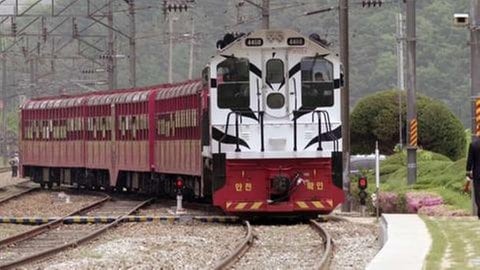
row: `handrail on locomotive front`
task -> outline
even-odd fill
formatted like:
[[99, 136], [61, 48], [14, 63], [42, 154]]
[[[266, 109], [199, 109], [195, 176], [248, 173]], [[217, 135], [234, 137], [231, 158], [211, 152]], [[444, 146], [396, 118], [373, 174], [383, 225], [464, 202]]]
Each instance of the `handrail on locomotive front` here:
[[[294, 151], [297, 151], [297, 117], [295, 117], [296, 114], [304, 112], [307, 113], [312, 113], [312, 122], [314, 122], [314, 117], [316, 113], [318, 120], [318, 144], [317, 151], [323, 151], [322, 142], [322, 131], [321, 133], [322, 117], [324, 118], [326, 129], [326, 135], [332, 140], [333, 146], [334, 151], [338, 151], [339, 147], [338, 139], [332, 132], [332, 126], [329, 113], [324, 110], [295, 110], [293, 113], [294, 116], [293, 121], [294, 131], [293, 129], [294, 143]], [[261, 136], [261, 152], [265, 152], [264, 141], [264, 117], [265, 111], [232, 111], [227, 114], [227, 117], [225, 127], [225, 132], [223, 136], [219, 139], [218, 149], [218, 153], [221, 153], [221, 145], [223, 141], [228, 135], [228, 131], [230, 120], [230, 116], [235, 113], [235, 133], [236, 145], [235, 152], [240, 152], [241, 150], [239, 146], [239, 120], [241, 121], [242, 113], [258, 113], [259, 119], [260, 128]]]
[[297, 116], [296, 118], [297, 113], [312, 113], [312, 122], [314, 122], [314, 115], [317, 114], [318, 120], [318, 144], [317, 151], [321, 151], [324, 149], [322, 148], [321, 125], [322, 123], [320, 115], [322, 115], [325, 121], [326, 131], [325, 135], [331, 138], [332, 140], [334, 151], [338, 151], [339, 147], [338, 138], [335, 137], [332, 132], [331, 125], [330, 117], [328, 112], [324, 110], [294, 110], [293, 113], [294, 117], [293, 122], [294, 120], [294, 145], [293, 150], [297, 152]]
[[323, 116], [325, 122], [326, 128], [326, 132], [325, 134], [332, 139], [334, 151], [338, 151], [339, 147], [338, 138], [335, 137], [332, 132], [331, 122], [329, 112], [320, 110], [316, 110], [312, 112], [312, 122], [314, 122], [314, 118], [315, 114], [316, 113], [319, 120], [318, 125], [318, 137], [319, 137], [317, 150], [321, 151], [322, 150], [321, 125], [321, 116]]

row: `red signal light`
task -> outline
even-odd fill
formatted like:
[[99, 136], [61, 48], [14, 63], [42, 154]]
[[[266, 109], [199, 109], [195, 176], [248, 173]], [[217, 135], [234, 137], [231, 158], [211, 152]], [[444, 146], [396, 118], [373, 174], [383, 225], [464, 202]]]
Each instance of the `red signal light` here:
[[184, 182], [183, 184], [183, 179], [179, 177], [178, 179], [177, 177], [176, 184], [177, 189], [179, 189], [179, 190], [183, 188]]
[[366, 189], [368, 184], [367, 179], [366, 177], [360, 177], [358, 181], [358, 185], [359, 189], [363, 190]]

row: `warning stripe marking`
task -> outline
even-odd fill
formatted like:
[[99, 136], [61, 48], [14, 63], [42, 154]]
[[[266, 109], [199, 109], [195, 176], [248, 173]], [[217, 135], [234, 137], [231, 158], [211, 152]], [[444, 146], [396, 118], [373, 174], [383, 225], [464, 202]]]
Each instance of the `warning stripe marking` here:
[[319, 201], [312, 201], [312, 204], [317, 208], [324, 208], [323, 204]]
[[[291, 202], [293, 207], [297, 209], [307, 210], [312, 209], [314, 210], [332, 208], [334, 204], [333, 199], [319, 199], [314, 201], [299, 201]], [[265, 201], [249, 202], [235, 202], [229, 201], [225, 203], [227, 209], [231, 210], [246, 211], [252, 210], [253, 211], [259, 211], [265, 207], [269, 208]]]
[[253, 210], [259, 209], [262, 205], [264, 203], [260, 202], [255, 202], [251, 207], [250, 209], [255, 209]]
[[418, 135], [417, 130], [418, 132], [418, 126], [417, 119], [412, 119], [410, 122], [410, 146], [412, 146], [416, 147], [417, 145], [418, 139]]
[[476, 108], [475, 112], [476, 126], [476, 135], [480, 135], [480, 99], [476, 99]]
[[235, 207], [236, 210], [239, 210], [244, 209], [247, 204], [246, 202], [240, 202], [242, 203], [238, 203]]
[[305, 202], [301, 201], [298, 201], [296, 202], [299, 207], [303, 209], [308, 209], [309, 207]]

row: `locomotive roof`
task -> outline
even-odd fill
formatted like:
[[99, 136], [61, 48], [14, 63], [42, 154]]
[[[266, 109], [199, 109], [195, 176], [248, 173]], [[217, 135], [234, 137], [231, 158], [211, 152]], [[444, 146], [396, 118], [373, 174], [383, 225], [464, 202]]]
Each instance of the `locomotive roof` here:
[[174, 84], [164, 84], [147, 87], [93, 92], [75, 95], [67, 95], [48, 97], [30, 99], [21, 105], [21, 109], [36, 109], [59, 108], [82, 106], [82, 104], [93, 105], [99, 105], [115, 103], [117, 104], [126, 103], [139, 102], [146, 101], [150, 93], [153, 91], [157, 92], [155, 99], [159, 100], [172, 98], [194, 94], [202, 88], [202, 80], [193, 80]]
[[[313, 47], [317, 49], [323, 56], [323, 54], [327, 55], [332, 54], [331, 50], [323, 45], [316, 42], [307, 37], [303, 34], [299, 32], [289, 29], [260, 29], [242, 36], [236, 39], [220, 50], [222, 52], [239, 49], [245, 48], [244, 43], [245, 39], [251, 39], [260, 38], [264, 39], [264, 45], [260, 47], [250, 47], [251, 49], [268, 48], [274, 47], [279, 48], [288, 48], [287, 41], [288, 37], [303, 37], [305, 40], [305, 47]], [[269, 39], [271, 38], [280, 38], [282, 41], [276, 40], [272, 42]], [[218, 57], [221, 54], [217, 54]]]

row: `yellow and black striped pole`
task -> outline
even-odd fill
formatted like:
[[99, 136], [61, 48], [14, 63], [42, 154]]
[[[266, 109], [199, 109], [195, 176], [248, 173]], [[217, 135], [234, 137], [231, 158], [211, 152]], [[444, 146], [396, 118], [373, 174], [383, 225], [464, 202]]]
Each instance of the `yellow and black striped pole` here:
[[475, 134], [478, 136], [480, 136], [480, 98], [477, 98], [475, 101]]
[[411, 120], [409, 124], [409, 145], [412, 147], [417, 147], [418, 143], [418, 123], [416, 118], [415, 118]]

